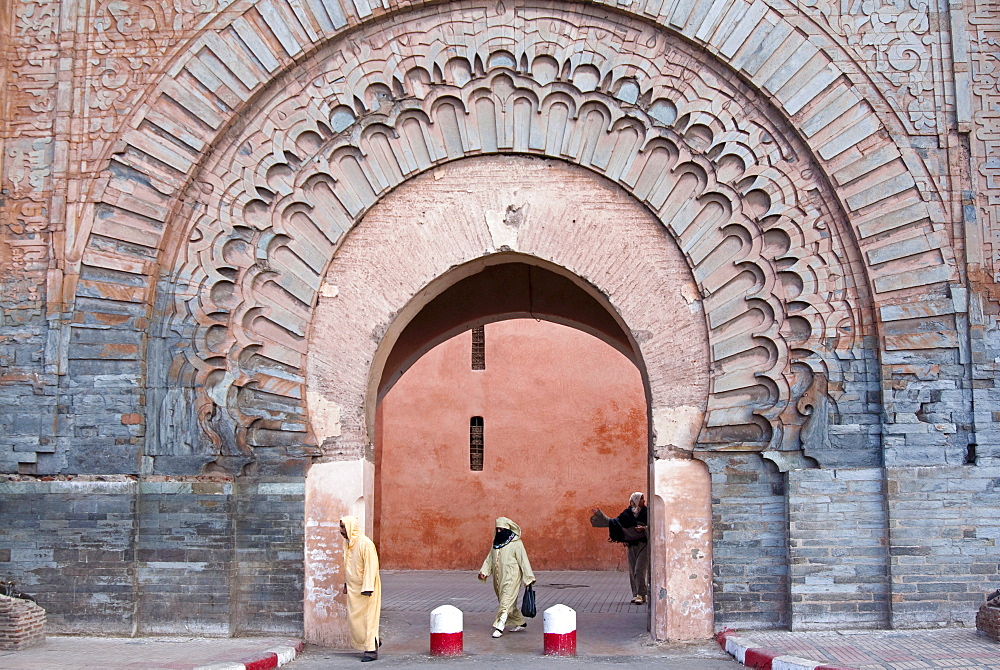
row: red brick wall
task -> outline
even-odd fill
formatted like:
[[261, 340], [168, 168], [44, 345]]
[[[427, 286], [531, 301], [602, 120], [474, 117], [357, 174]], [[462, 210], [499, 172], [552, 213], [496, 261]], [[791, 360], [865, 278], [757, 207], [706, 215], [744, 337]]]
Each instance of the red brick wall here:
[[1000, 641], [1000, 608], [988, 606], [984, 604], [977, 612], [976, 621], [976, 629], [989, 638]]
[[0, 595], [0, 650], [18, 650], [41, 643], [45, 637], [45, 629], [46, 615], [45, 610], [33, 602], [29, 601]]

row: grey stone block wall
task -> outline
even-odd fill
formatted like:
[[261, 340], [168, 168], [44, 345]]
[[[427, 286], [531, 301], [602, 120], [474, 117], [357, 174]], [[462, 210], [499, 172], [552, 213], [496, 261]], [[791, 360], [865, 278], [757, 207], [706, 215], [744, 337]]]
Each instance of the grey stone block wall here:
[[774, 465], [755, 454], [726, 454], [705, 452], [698, 456], [708, 464], [712, 481], [714, 590], [716, 628], [764, 629], [788, 626], [789, 598], [787, 539], [787, 514], [785, 494], [785, 476]]
[[0, 437], [0, 472], [33, 474], [40, 468], [52, 467], [53, 455], [57, 450], [57, 437], [61, 426], [56, 418], [59, 399], [55, 377], [45, 366], [45, 350], [47, 338], [50, 334], [45, 318], [44, 307], [27, 300], [22, 283], [4, 282], [0, 284]]
[[266, 633], [299, 634], [303, 628], [302, 597], [304, 586], [304, 485], [299, 481], [286, 482], [262, 482], [239, 487], [236, 497], [236, 617], [235, 634]]
[[795, 470], [788, 472], [789, 492], [789, 544], [791, 580], [791, 625], [793, 630], [853, 628], [884, 628], [889, 620], [888, 548], [887, 513], [884, 494], [884, 474], [881, 468]]
[[161, 634], [185, 630], [195, 634], [224, 636], [230, 633], [231, 592], [235, 542], [233, 484], [218, 482], [194, 483], [165, 481], [139, 483], [137, 548], [138, 610], [137, 616], [140, 634]]
[[[94, 345], [75, 349], [67, 364], [68, 374], [61, 379], [69, 422], [66, 429], [66, 439], [61, 442], [58, 459], [52, 464], [55, 468], [39, 467], [38, 474], [100, 474], [109, 473], [140, 474], [145, 432], [143, 398], [144, 375], [143, 364], [138, 358], [138, 352], [119, 358], [99, 358]], [[95, 329], [71, 328], [72, 342], [97, 340], [93, 333], [101, 331], [104, 340], [113, 340], [117, 336], [122, 342], [107, 341], [103, 348], [113, 351], [122, 348], [134, 348], [134, 334], [123, 330], [99, 331]]]
[[891, 626], [897, 628], [913, 628], [948, 625], [973, 626], [976, 612], [988, 594], [1000, 586], [1000, 466], [958, 466], [926, 468], [887, 468], [890, 539], [890, 563], [893, 599]]
[[0, 485], [0, 576], [13, 579], [48, 611], [50, 630], [59, 633], [114, 635], [168, 634], [235, 635], [239, 634], [302, 633], [304, 485], [302, 479], [271, 482], [243, 480], [219, 481], [144, 481], [119, 476], [119, 481], [7, 481]]
[[34, 596], [47, 613], [50, 632], [83, 634], [130, 635], [135, 631], [135, 521], [136, 483], [132, 481], [98, 482], [0, 482], [0, 575], [16, 582], [21, 590]]
[[972, 302], [978, 324], [970, 327], [970, 347], [972, 359], [972, 392], [974, 404], [974, 423], [976, 434], [975, 454], [977, 462], [984, 465], [1000, 464], [1000, 377], [997, 373], [1000, 369], [1000, 324], [996, 315], [984, 314], [984, 308], [997, 309], [994, 303], [973, 293]]

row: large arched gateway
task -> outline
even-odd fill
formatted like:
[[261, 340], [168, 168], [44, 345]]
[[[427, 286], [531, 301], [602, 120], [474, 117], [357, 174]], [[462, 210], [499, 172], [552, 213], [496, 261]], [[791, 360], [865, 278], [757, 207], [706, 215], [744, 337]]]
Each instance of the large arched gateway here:
[[[974, 441], [988, 410], [975, 410], [969, 344], [964, 266], [956, 261], [952, 232], [956, 187], [942, 186], [926, 143], [901, 141], [909, 130], [863, 63], [808, 12], [761, 2], [383, 2], [237, 2], [191, 31], [97, 159], [81, 161], [66, 210], [74, 224], [51, 282], [59, 307], [50, 318], [54, 384], [85, 440], [38, 441], [21, 474], [121, 475], [103, 489], [84, 478], [59, 490], [123, 497], [136, 526], [122, 543], [136, 552], [120, 576], [132, 588], [114, 607], [133, 602], [133, 632], [302, 630], [312, 642], [344, 643], [337, 517], [349, 511], [373, 521], [374, 414], [379, 398], [423, 352], [468, 327], [525, 314], [580, 328], [624, 352], [641, 371], [649, 408], [649, 487], [653, 513], [652, 631], [657, 640], [707, 637], [719, 626], [872, 627], [964, 620], [954, 601], [929, 616], [919, 594], [946, 554], [919, 546], [923, 478], [969, 496], [992, 478], [992, 452]], [[181, 607], [183, 589], [165, 599], [167, 615], [151, 613], [150, 594], [188, 560], [219, 576], [221, 596], [201, 609]], [[213, 557], [152, 540], [143, 528], [188, 528], [201, 514], [220, 524]], [[940, 514], [933, 538], [961, 537], [966, 517]], [[984, 574], [985, 556], [969, 547], [968, 597]], [[66, 610], [67, 630], [89, 630], [96, 612]], [[272, 609], [250, 607], [261, 585], [273, 590]], [[127, 427], [105, 445], [101, 425]], [[903, 569], [899, 557], [918, 555], [924, 567]]]
[[[788, 130], [768, 121], [768, 103], [702, 69], [683, 48], [647, 38], [641, 47], [612, 39], [617, 58], [631, 61], [628, 68], [599, 67], [599, 50], [587, 62], [566, 60], [549, 10], [518, 6], [520, 46], [499, 38], [468, 45], [453, 16], [419, 13], [398, 18], [392, 31], [423, 36], [399, 64], [382, 25], [351, 36], [368, 47], [352, 57], [332, 44], [269, 89], [252, 116], [241, 120], [201, 170], [216, 174], [215, 165], [246, 165], [250, 171], [227, 168], [212, 193], [174, 233], [181, 238], [169, 277], [185, 277], [171, 310], [194, 346], [168, 365], [167, 389], [195, 379], [197, 416], [221, 440], [235, 430], [238, 449], [305, 442], [339, 465], [314, 465], [307, 480], [306, 551], [306, 571], [306, 630], [313, 639], [340, 642], [335, 592], [339, 540], [330, 531], [337, 514], [372, 500], [366, 445], [371, 444], [375, 397], [411, 356], [395, 355], [401, 345], [418, 351], [496, 311], [484, 300], [479, 314], [462, 315], [451, 300], [412, 345], [402, 336], [421, 330], [415, 321], [450, 284], [445, 275], [471, 274], [499, 251], [524, 252], [593, 287], [646, 373], [653, 426], [651, 493], [659, 501], [662, 486], [681, 491], [668, 474], [697, 449], [733, 448], [767, 453], [784, 468], [812, 466], [830, 439], [814, 425], [838, 421], [838, 398], [863, 396], [877, 380], [862, 341], [872, 321], [859, 304], [868, 291], [843, 214], [807, 149]], [[707, 483], [701, 485], [696, 517], [660, 527], [651, 554], [661, 560], [653, 591], [675, 579], [686, 587], [653, 600], [657, 637], [705, 636], [712, 631]], [[586, 180], [551, 163], [526, 178], [497, 159], [439, 185], [467, 156], [530, 155], [581, 165], [632, 196], [624, 199], [586, 188]], [[365, 224], [368, 209], [401, 184], [420, 190], [419, 201]], [[837, 446], [861, 463], [872, 463], [869, 427], [852, 421], [857, 443]], [[708, 352], [677, 374], [674, 362], [691, 341]], [[659, 223], [636, 231], [630, 210], [642, 208]], [[612, 37], [613, 23], [589, 16], [585, 24]], [[665, 270], [683, 254], [691, 276]], [[650, 56], [666, 47], [677, 52], [662, 64]], [[701, 322], [674, 331], [682, 313]], [[487, 16], [497, 9], [469, 5], [469, 11]], [[732, 106], [718, 108], [719, 90]], [[693, 548], [675, 535], [697, 537]]]
[[[390, 383], [425, 350], [471, 325], [498, 318], [530, 315], [569, 324], [595, 334], [627, 354], [644, 372], [654, 432], [651, 476], [658, 506], [681, 495], [689, 504], [671, 505], [660, 514], [654, 574], [659, 585], [676, 580], [681, 591], [654, 606], [660, 634], [678, 638], [712, 634], [710, 512], [707, 470], [689, 458], [704, 416], [709, 389], [704, 313], [685, 261], [672, 239], [641, 205], [598, 177], [557, 162], [497, 155], [452, 163], [404, 184], [370, 212], [339, 248], [324, 279], [328, 295], [319, 299], [312, 322], [306, 383], [309, 414], [316, 442], [345, 451], [343, 461], [314, 466], [307, 481], [307, 547], [323, 548], [325, 560], [307, 567], [307, 592], [317, 630], [329, 625], [323, 613], [333, 610], [327, 561], [339, 561], [337, 536], [329, 536], [329, 514], [348, 509], [372, 519], [371, 460], [362, 449], [373, 442], [374, 404]], [[338, 347], [320, 345], [336, 332]], [[493, 182], [491, 188], [467, 188], [471, 184]], [[557, 195], [572, 192], [571, 205]], [[679, 614], [682, 602], [690, 614]]]

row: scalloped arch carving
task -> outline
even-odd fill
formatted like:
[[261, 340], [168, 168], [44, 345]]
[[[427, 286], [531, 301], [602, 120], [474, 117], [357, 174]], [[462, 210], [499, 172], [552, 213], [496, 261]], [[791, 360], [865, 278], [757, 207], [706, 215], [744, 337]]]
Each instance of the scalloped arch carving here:
[[[73, 324], [115, 323], [125, 337], [154, 352], [177, 339], [158, 319], [168, 292], [185, 291], [183, 278], [162, 280], [183, 240], [175, 234], [179, 220], [228, 189], [225, 171], [235, 164], [248, 176], [255, 167], [234, 163], [226, 167], [211, 161], [286, 81], [310, 80], [315, 65], [335, 51], [340, 64], [383, 58], [383, 67], [345, 69], [342, 78], [318, 82], [314, 97], [337, 105], [319, 130], [296, 136], [301, 147], [285, 147], [293, 157], [345, 129], [380, 105], [411, 95], [420, 98], [447, 78], [460, 86], [503, 64], [531, 74], [539, 84], [570, 83], [583, 93], [607, 93], [623, 104], [639, 107], [659, 122], [685, 128], [683, 135], [690, 144], [725, 141], [729, 152], [720, 171], [749, 169], [754, 161], [742, 155], [741, 140], [711, 134], [712, 124], [685, 109], [685, 98], [650, 97], [653, 84], [671, 76], [660, 60], [678, 58], [713, 97], [708, 116], [741, 115], [731, 90], [771, 103], [753, 108], [799, 138], [832, 188], [818, 196], [839, 202], [848, 219], [842, 230], [857, 240], [858, 259], [847, 262], [865, 276], [878, 327], [870, 345], [882, 353], [880, 376], [894, 383], [960, 359], [958, 325], [963, 296], [943, 210], [920, 158], [893, 143], [894, 120], [870, 81], [835, 44], [813, 37], [821, 28], [793, 7], [764, 2], [668, 3], [638, 0], [624, 7], [610, 0], [559, 2], [461, 0], [444, 5], [417, 0], [385, 0], [380, 7], [337, 0], [239, 2], [178, 51], [171, 65], [149, 90], [113, 144], [108, 170], [96, 174], [87, 199], [69, 204], [69, 218], [79, 223], [68, 242], [65, 293], [73, 296], [65, 349], [67, 361], [89, 361], [87, 348], [76, 343]], [[181, 430], [188, 451], [201, 439], [190, 426], [156, 420], [146, 425], [146, 454], [154, 455]], [[180, 408], [193, 401], [192, 392], [156, 388], [168, 378], [154, 367], [148, 384]], [[854, 393], [851, 426], [872, 423], [862, 392]], [[885, 445], [891, 460], [908, 429], [892, 430], [893, 413], [876, 421], [897, 438]], [[936, 448], [951, 449], [950, 425], [934, 425]], [[874, 444], [871, 427], [844, 435], [843, 440]], [[880, 390], [886, 405], [908, 396], [888, 383]], [[279, 165], [266, 176], [276, 190], [290, 175]], [[247, 450], [224, 438], [217, 447], [247, 458]], [[227, 421], [203, 404], [202, 425]], [[425, 42], [424, 22], [439, 35], [436, 46]], [[569, 103], [554, 108], [561, 115], [578, 108]], [[216, 291], [221, 302], [227, 300], [225, 284]]]
[[[862, 400], [878, 374], [864, 337], [871, 329], [863, 267], [844, 215], [809, 151], [793, 133], [771, 121], [771, 107], [700, 57], [645, 27], [591, 15], [572, 27], [529, 5], [518, 13], [524, 40], [516, 43], [504, 29], [464, 35], [450, 14], [418, 14], [388, 27], [374, 27], [332, 44], [272, 87], [254, 106], [255, 114], [231, 129], [185, 194], [184, 218], [172, 224], [165, 248], [176, 252], [160, 285], [166, 318], [162, 334], [170, 353], [169, 385], [190, 388], [199, 424], [222, 455], [245, 463], [256, 449], [310, 445], [303, 389], [308, 327], [325, 274], [345, 235], [381, 197], [406, 180], [437, 165], [476, 155], [519, 154], [549, 157], [584, 167], [623, 188], [660, 221], [686, 258], [704, 310], [712, 363], [712, 386], [698, 448], [752, 449], [775, 454], [801, 454], [802, 446], [822, 447], [827, 421], [849, 425], [862, 451], [878, 438], [853, 417], [865, 413]], [[602, 36], [591, 50], [579, 51], [582, 33]], [[316, 444], [305, 454], [321, 454]]]

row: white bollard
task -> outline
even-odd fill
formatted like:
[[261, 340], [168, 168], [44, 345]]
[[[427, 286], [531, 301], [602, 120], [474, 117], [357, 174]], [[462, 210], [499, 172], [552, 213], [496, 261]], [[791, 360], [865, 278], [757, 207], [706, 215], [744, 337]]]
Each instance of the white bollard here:
[[432, 610], [430, 622], [430, 654], [436, 656], [456, 656], [463, 654], [463, 613], [457, 608], [451, 605], [443, 605]]
[[544, 636], [544, 655], [550, 655], [571, 656], [576, 654], [576, 612], [571, 608], [560, 603], [545, 610], [543, 614]]

